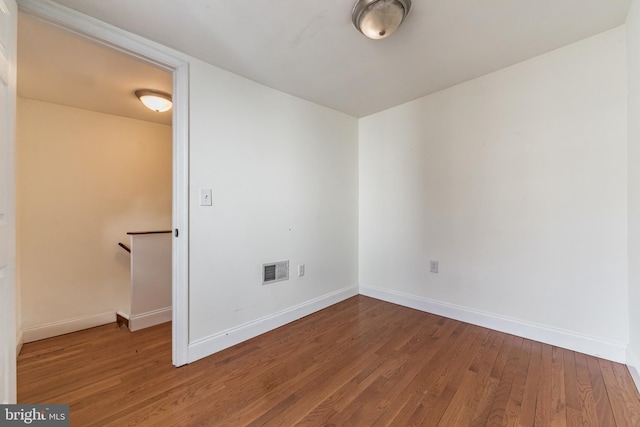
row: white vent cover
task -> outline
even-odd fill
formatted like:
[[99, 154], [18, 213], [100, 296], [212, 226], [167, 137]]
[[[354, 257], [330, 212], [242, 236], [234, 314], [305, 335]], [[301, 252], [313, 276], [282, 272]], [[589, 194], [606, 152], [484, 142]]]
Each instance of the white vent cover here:
[[289, 261], [283, 261], [279, 262], [263, 264], [263, 285], [266, 284], [286, 280], [288, 280], [289, 276]]

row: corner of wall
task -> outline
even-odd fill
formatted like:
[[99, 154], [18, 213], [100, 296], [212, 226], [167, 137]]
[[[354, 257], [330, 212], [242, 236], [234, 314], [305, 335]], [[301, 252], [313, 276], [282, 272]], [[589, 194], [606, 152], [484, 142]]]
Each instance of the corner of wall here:
[[633, 380], [639, 393], [640, 391], [640, 359], [637, 354], [634, 353], [631, 348], [628, 348], [627, 353], [627, 366]]

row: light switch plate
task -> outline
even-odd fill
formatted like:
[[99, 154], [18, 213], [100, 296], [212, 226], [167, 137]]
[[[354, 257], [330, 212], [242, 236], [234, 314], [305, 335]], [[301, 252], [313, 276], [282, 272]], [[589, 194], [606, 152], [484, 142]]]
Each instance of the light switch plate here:
[[212, 189], [208, 188], [201, 188], [200, 191], [200, 206], [212, 206]]

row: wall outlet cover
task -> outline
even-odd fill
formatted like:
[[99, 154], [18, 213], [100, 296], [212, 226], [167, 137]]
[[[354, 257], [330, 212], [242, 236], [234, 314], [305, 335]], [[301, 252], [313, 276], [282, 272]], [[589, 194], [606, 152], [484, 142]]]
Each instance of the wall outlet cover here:
[[433, 273], [438, 273], [438, 261], [430, 261], [430, 272]]

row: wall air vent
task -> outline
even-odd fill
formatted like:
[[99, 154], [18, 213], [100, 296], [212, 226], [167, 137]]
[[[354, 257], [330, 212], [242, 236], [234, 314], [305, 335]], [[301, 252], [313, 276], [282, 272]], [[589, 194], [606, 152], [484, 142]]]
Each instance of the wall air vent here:
[[289, 261], [282, 261], [278, 262], [263, 264], [263, 285], [284, 280], [288, 280], [289, 276]]

